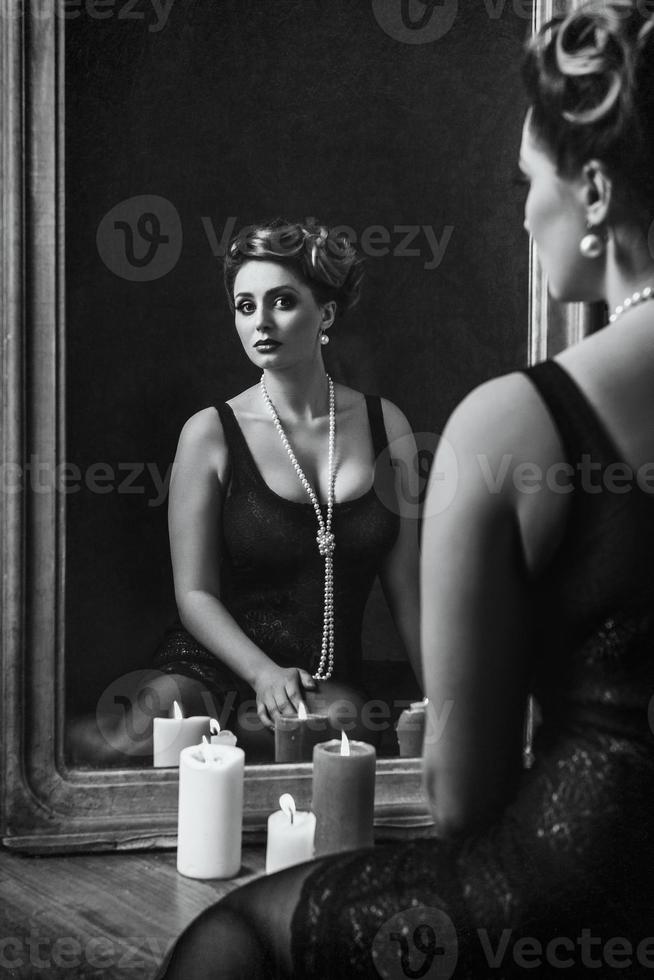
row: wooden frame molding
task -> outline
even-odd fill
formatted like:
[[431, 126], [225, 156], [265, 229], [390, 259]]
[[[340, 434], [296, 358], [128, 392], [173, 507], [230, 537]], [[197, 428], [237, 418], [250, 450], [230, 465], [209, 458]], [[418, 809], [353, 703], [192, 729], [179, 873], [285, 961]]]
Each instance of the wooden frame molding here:
[[[6, 488], [12, 474], [20, 474], [33, 454], [53, 469], [65, 456], [64, 178], [64, 21], [59, 0], [0, 0], [0, 121], [2, 194], [0, 275], [2, 327], [2, 398], [0, 520], [2, 576], [2, 671], [0, 675], [2, 718], [0, 829], [4, 846], [36, 852], [171, 846], [175, 841], [177, 814], [177, 772], [173, 770], [91, 770], [67, 768], [63, 753], [65, 530], [65, 495]], [[428, 817], [422, 792], [419, 760], [379, 760], [375, 808], [380, 828], [427, 825]], [[311, 765], [247, 766], [245, 786], [245, 830], [259, 833], [269, 812], [276, 809], [281, 789], [294, 795], [300, 807], [310, 804]], [[529, 350], [532, 361], [548, 355], [553, 348], [580, 338], [588, 327], [584, 311], [555, 312], [547, 296], [546, 285], [532, 247], [530, 278]], [[550, 2], [538, 4], [537, 21], [546, 15]]]

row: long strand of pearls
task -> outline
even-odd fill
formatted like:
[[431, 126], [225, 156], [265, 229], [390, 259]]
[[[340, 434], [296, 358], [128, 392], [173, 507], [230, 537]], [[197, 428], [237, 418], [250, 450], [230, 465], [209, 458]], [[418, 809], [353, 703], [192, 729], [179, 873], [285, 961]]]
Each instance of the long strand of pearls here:
[[335, 492], [335, 402], [334, 385], [330, 376], [326, 374], [329, 391], [329, 427], [327, 515], [325, 520], [315, 492], [306, 477], [289, 443], [278, 415], [270, 398], [262, 375], [260, 385], [264, 401], [272, 417], [276, 429], [299, 479], [310, 499], [315, 512], [318, 524], [317, 542], [320, 555], [324, 557], [325, 563], [324, 588], [324, 610], [322, 644], [320, 661], [316, 672], [313, 676], [315, 680], [327, 680], [331, 677], [334, 666], [334, 600], [333, 555], [335, 548], [335, 537], [332, 531], [332, 523]]
[[626, 299], [619, 305], [615, 309], [609, 317], [609, 323], [611, 324], [615, 322], [628, 310], [649, 300], [654, 299], [654, 289], [648, 285], [641, 291], [636, 292]]

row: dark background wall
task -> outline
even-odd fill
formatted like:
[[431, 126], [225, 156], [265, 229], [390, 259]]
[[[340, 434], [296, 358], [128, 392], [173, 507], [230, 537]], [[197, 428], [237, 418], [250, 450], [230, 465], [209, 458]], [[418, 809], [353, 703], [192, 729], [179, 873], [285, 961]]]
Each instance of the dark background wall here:
[[[513, 183], [524, 106], [519, 79], [520, 50], [529, 25], [507, 5], [462, 0], [450, 31], [430, 43], [404, 43], [380, 27], [371, 2], [348, 0], [177, 0], [163, 29], [145, 1], [134, 8], [144, 19], [119, 18], [125, 0], [118, 0], [111, 16], [101, 20], [84, 13], [67, 23], [66, 183], [68, 459], [84, 474], [97, 462], [108, 464], [102, 494], [84, 486], [68, 495], [66, 622], [69, 708], [92, 709], [105, 685], [126, 671], [145, 666], [174, 609], [164, 501], [146, 469], [120, 490], [132, 464], [150, 464], [163, 476], [172, 460], [180, 428], [188, 416], [216, 399], [226, 399], [258, 379], [236, 339], [207, 227], [220, 239], [227, 222], [242, 223], [279, 213], [350, 225], [359, 236], [373, 224], [387, 229], [387, 255], [370, 255], [362, 304], [333, 331], [326, 361], [337, 380], [396, 401], [419, 433], [439, 433], [454, 405], [477, 383], [525, 364], [527, 347], [527, 240], [522, 228], [522, 201]], [[165, 199], [147, 204], [170, 239], [151, 266], [130, 266], [125, 257], [125, 235], [102, 218], [123, 202], [116, 215], [134, 225], [143, 208], [129, 200], [141, 194]], [[370, 657], [394, 658], [398, 647], [378, 594], [368, 614], [365, 648]], [[402, 255], [400, 225], [429, 227], [439, 241], [449, 225], [451, 238], [438, 268], [423, 230], [409, 246], [420, 254]], [[148, 243], [136, 236], [135, 255], [145, 256]], [[171, 271], [151, 278], [168, 254]], [[412, 0], [414, 15], [426, 8]]]

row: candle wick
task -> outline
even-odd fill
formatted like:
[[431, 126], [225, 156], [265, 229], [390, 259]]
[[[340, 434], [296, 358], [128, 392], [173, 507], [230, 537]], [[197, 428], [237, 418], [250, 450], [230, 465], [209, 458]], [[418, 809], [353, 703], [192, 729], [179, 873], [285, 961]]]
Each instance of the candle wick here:
[[290, 820], [292, 826], [294, 822], [294, 813], [292, 809], [291, 808], [290, 815]]

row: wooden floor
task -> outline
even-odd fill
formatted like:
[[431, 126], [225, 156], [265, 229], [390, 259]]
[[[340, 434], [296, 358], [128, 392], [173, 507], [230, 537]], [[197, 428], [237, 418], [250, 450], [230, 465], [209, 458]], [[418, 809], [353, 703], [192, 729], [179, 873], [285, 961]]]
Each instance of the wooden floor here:
[[228, 881], [195, 881], [176, 873], [176, 851], [37, 857], [19, 855], [0, 848], [0, 977], [15, 980], [38, 980], [89, 978], [113, 978], [150, 980], [178, 935], [200, 912], [236, 886], [264, 872], [265, 848], [250, 846], [243, 849], [243, 863], [239, 877]]

